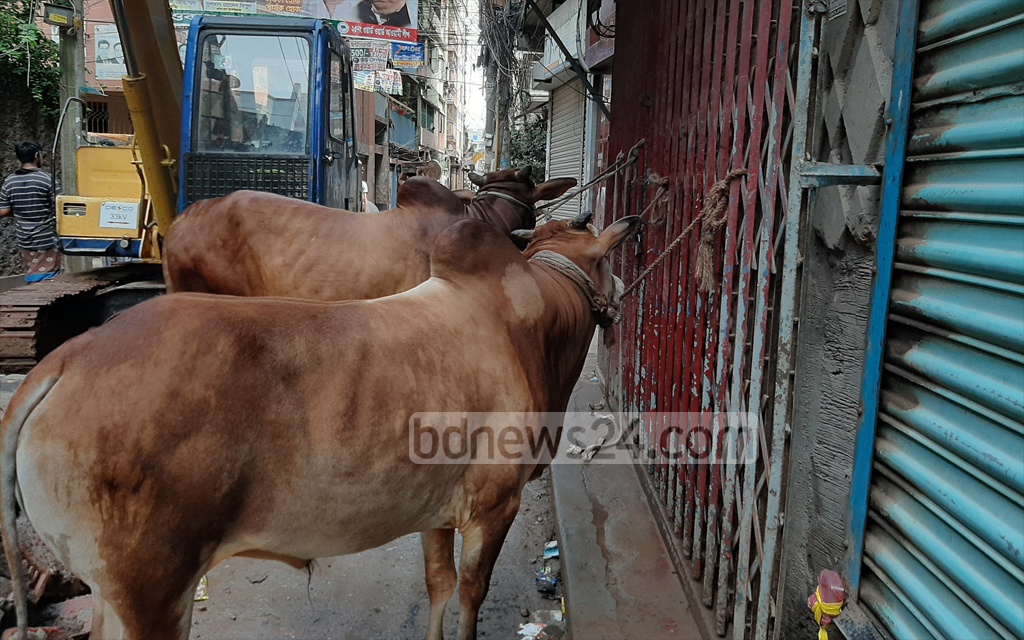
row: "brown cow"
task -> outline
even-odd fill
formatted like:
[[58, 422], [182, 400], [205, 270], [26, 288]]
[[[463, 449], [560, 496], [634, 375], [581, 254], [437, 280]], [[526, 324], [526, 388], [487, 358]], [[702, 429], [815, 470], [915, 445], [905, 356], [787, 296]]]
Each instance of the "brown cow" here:
[[[475, 638], [478, 612], [503, 541], [518, 509], [523, 486], [544, 464], [538, 457], [499, 458], [499, 463], [416, 465], [410, 451], [410, 415], [423, 411], [484, 412], [563, 412], [583, 364], [596, 323], [606, 324], [615, 311], [606, 301], [615, 286], [604, 256], [631, 233], [639, 219], [627, 217], [596, 236], [558, 221], [541, 227], [524, 255], [489, 224], [463, 220], [441, 234], [431, 258], [432, 278], [410, 291], [379, 300], [335, 303], [180, 294], [153, 299], [62, 345], [33, 369], [12, 400], [4, 420], [0, 468], [4, 545], [10, 565], [21, 574], [14, 523], [16, 495], [30, 522], [65, 565], [92, 588], [94, 639], [183, 640], [188, 637], [195, 585], [208, 569], [231, 555], [278, 559], [302, 567], [314, 558], [358, 552], [421, 531], [431, 609], [428, 639], [441, 640], [445, 605], [455, 590], [454, 529], [462, 533], [459, 639]], [[25, 623], [25, 590], [21, 576], [15, 576], [15, 600], [21, 629]], [[519, 427], [519, 436], [535, 436], [529, 427]]]
[[345, 212], [266, 193], [244, 191], [192, 205], [171, 229], [165, 243], [164, 274], [169, 290], [252, 296], [277, 296], [331, 301], [379, 298], [412, 288], [429, 278], [429, 256], [439, 232], [463, 218], [486, 220], [505, 233], [534, 227], [536, 201], [556, 198], [577, 183], [574, 179], [555, 179], [535, 186], [529, 177], [529, 170], [506, 170], [487, 175], [484, 188], [468, 206], [438, 182], [425, 178], [412, 178], [400, 189], [397, 209], [374, 215]]

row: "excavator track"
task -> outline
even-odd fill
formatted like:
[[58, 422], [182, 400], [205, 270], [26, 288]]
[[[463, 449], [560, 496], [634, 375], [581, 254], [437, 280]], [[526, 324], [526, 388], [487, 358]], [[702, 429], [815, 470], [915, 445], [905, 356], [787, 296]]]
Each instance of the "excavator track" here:
[[0, 294], [0, 374], [26, 373], [39, 361], [62, 343], [105, 321], [125, 308], [163, 291], [160, 264], [132, 263], [77, 273], [64, 274], [50, 280], [19, 287]]

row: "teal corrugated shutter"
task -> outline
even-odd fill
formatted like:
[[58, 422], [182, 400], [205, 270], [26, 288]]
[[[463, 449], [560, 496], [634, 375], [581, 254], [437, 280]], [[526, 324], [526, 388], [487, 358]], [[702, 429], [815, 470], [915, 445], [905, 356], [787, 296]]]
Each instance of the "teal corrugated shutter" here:
[[922, 0], [906, 161], [891, 294], [860, 598], [882, 627], [895, 638], [1024, 638], [1024, 231], [1024, 4], [1019, 0]]

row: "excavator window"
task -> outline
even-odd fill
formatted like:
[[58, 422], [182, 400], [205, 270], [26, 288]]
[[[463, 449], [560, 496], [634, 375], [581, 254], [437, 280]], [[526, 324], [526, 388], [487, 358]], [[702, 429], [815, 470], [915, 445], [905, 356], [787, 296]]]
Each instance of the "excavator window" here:
[[308, 153], [310, 61], [310, 43], [305, 37], [244, 34], [209, 34], [203, 39], [201, 52], [199, 101], [194, 142], [198, 151], [293, 155]]

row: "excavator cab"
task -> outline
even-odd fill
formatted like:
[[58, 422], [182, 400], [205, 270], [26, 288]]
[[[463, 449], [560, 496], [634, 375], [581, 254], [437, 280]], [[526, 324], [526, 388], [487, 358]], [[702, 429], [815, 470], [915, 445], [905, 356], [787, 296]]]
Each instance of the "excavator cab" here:
[[222, 196], [240, 189], [266, 191], [342, 209], [358, 210], [362, 203], [356, 146], [353, 90], [349, 49], [331, 23], [316, 19], [198, 16], [191, 23], [185, 61], [179, 200], [179, 212], [198, 200]]
[[[196, 200], [222, 196], [240, 189], [267, 191], [336, 208], [360, 210], [363, 202], [355, 136], [354, 92], [349, 48], [331, 23], [315, 19], [243, 16], [197, 16], [190, 26], [185, 63], [180, 145], [182, 156], [174, 161], [179, 189], [168, 205], [179, 213]], [[66, 254], [160, 261], [158, 217], [140, 174], [139, 141], [127, 136], [89, 134], [88, 144], [78, 149], [78, 192], [57, 197], [57, 231]]]

